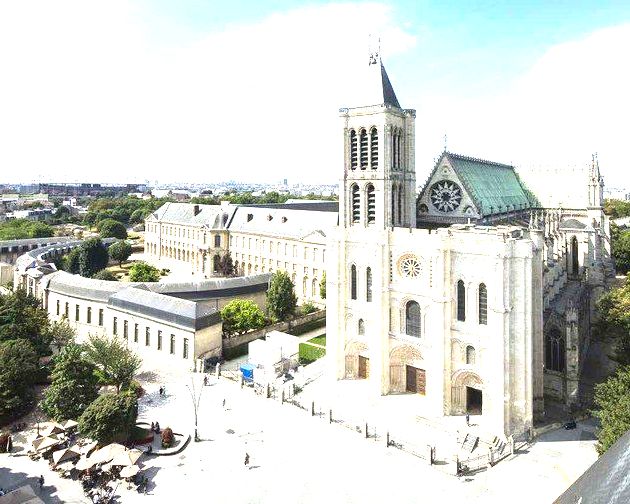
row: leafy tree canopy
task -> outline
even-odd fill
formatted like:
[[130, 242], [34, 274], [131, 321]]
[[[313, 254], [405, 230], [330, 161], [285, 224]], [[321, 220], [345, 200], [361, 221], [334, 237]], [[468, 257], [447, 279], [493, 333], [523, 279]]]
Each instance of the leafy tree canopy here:
[[129, 349], [117, 338], [109, 338], [105, 336], [91, 336], [85, 348], [87, 359], [95, 365], [97, 369], [97, 373], [102, 384], [108, 384], [116, 386], [118, 391], [126, 389], [129, 387], [135, 375], [141, 366], [142, 360]]
[[48, 335], [50, 342], [60, 349], [67, 345], [74, 342], [76, 335], [76, 331], [68, 322], [64, 317], [62, 320], [49, 323], [47, 335]]
[[94, 275], [93, 278], [99, 280], [113, 281], [117, 281], [118, 280], [115, 274], [107, 269], [103, 269]]
[[109, 246], [109, 255], [111, 259], [117, 261], [121, 267], [123, 261], [126, 261], [132, 253], [132, 246], [124, 240], [121, 240]]
[[109, 218], [103, 220], [98, 222], [97, 227], [102, 238], [109, 238], [111, 237], [121, 239], [127, 239], [127, 232], [124, 224], [116, 220]]
[[98, 396], [98, 379], [95, 373], [96, 367], [84, 357], [83, 347], [76, 344], [68, 344], [54, 358], [54, 368], [52, 374], [52, 382], [46, 391], [41, 405], [44, 412], [57, 421], [68, 419], [77, 419]]
[[49, 324], [47, 312], [41, 307], [39, 301], [34, 297], [27, 294], [23, 289], [19, 289], [7, 295], [0, 295], [0, 341], [4, 341], [21, 339], [29, 341], [40, 356], [50, 354], [50, 341]]
[[625, 230], [621, 229], [613, 223], [611, 225], [611, 234], [612, 254], [615, 261], [615, 265], [618, 273], [627, 274], [630, 269], [630, 230]]
[[320, 281], [320, 295], [322, 299], [326, 299], [326, 273], [324, 270], [322, 278]]
[[599, 419], [601, 423], [601, 428], [597, 433], [598, 441], [597, 450], [600, 455], [609, 449], [630, 427], [630, 367], [625, 366], [618, 369], [617, 373], [603, 383], [596, 385], [594, 398], [596, 406], [594, 413]]
[[129, 270], [129, 278], [131, 282], [155, 282], [159, 281], [160, 277], [160, 270], [153, 266], [143, 262], [139, 262], [132, 265]]
[[220, 257], [218, 265], [218, 270], [219, 274], [226, 277], [234, 275], [235, 272], [234, 265], [231, 255], [228, 253], [221, 257]]
[[602, 337], [614, 340], [614, 353], [611, 357], [622, 365], [630, 365], [630, 277], [624, 285], [618, 288], [612, 289], [600, 297], [597, 303], [597, 309], [599, 313], [599, 318], [595, 325], [595, 332]]
[[0, 223], [0, 240], [9, 240], [35, 238], [54, 237], [54, 231], [52, 227], [42, 222], [33, 221], [25, 219], [15, 219]]
[[613, 219], [618, 218], [626, 217], [630, 216], [630, 201], [627, 201], [615, 199], [606, 199], [604, 202], [604, 212], [608, 215]]
[[91, 238], [81, 243], [79, 247], [79, 275], [86, 277], [92, 277], [99, 271], [103, 269], [107, 266], [109, 259], [107, 248], [105, 247], [100, 238]]
[[274, 273], [271, 279], [270, 286], [267, 292], [267, 309], [271, 318], [279, 320], [283, 320], [289, 315], [293, 313], [297, 303], [297, 299], [294, 290], [294, 286], [288, 274], [282, 270]]
[[235, 299], [224, 306], [220, 313], [223, 324], [223, 332], [227, 337], [236, 334], [242, 334], [250, 330], [261, 328], [265, 325], [265, 317], [262, 311], [253, 301], [241, 299]]
[[117, 441], [126, 441], [129, 437], [135, 424], [138, 412], [137, 398], [130, 390], [115, 394], [105, 394], [100, 396], [88, 406], [79, 418], [79, 431], [85, 436], [104, 444]]
[[38, 356], [36, 350], [28, 340], [21, 339], [0, 342], [0, 424], [6, 423], [22, 415], [33, 402], [33, 387], [38, 367]]

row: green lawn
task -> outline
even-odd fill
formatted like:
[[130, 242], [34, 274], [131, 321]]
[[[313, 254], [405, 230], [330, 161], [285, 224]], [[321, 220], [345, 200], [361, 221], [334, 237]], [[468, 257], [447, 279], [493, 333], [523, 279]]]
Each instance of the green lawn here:
[[308, 364], [320, 358], [325, 356], [326, 350], [321, 348], [315, 347], [306, 343], [300, 343], [299, 348], [299, 360], [301, 364]]
[[308, 340], [311, 343], [317, 344], [319, 345], [326, 346], [326, 334], [325, 334], [318, 336]]

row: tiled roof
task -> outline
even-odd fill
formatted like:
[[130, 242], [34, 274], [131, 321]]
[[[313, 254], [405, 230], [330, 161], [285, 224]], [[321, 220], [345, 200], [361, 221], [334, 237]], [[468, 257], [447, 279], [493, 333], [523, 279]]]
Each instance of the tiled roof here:
[[531, 208], [534, 203], [519, 179], [513, 166], [446, 152], [444, 154], [457, 174], [465, 188], [474, 201], [482, 215], [485, 216], [517, 210]]
[[[224, 228], [235, 208], [231, 206], [222, 209], [219, 205], [199, 205], [188, 203], [179, 203], [167, 202], [152, 214], [157, 219], [163, 222], [199, 225], [205, 225], [215, 229]], [[195, 216], [195, 208], [197, 208], [198, 212]]]

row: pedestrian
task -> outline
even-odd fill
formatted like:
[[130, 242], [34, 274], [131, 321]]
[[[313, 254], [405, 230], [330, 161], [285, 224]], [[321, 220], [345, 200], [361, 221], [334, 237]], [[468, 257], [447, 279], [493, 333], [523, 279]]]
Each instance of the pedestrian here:
[[4, 490], [1, 486], [0, 488], [0, 496], [4, 496], [6, 492]]
[[163, 389], [162, 385], [159, 389], [159, 395], [162, 396], [163, 394]]
[[155, 433], [159, 434], [160, 432], [160, 427], [159, 422], [156, 421], [155, 426]]
[[225, 411], [226, 403], [226, 399], [224, 398], [222, 402], [222, 406]]
[[203, 382], [204, 386], [207, 386], [208, 380], [208, 379], [206, 375], [204, 375], [204, 379]]
[[155, 423], [153, 422], [151, 422], [151, 431], [154, 432], [155, 432]]
[[38, 480], [39, 486], [41, 491], [44, 485], [44, 476], [42, 475], [41, 474]]
[[163, 395], [166, 395], [166, 389], [164, 385], [162, 385]]
[[244, 466], [247, 467], [249, 465], [250, 457], [248, 453], [246, 451], [244, 462]]
[[467, 412], [466, 417], [466, 422], [467, 426], [470, 426], [470, 416]]

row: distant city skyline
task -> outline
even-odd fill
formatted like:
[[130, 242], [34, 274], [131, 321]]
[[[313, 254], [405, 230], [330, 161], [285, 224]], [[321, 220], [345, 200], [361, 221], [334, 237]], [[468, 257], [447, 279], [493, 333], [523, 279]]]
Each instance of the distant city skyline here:
[[597, 152], [607, 187], [623, 186], [627, 168], [625, 119], [630, 113], [630, 69], [621, 58], [622, 48], [630, 46], [630, 5], [616, 2], [530, 2], [519, 4], [411, 1], [356, 3], [294, 2], [222, 2], [122, 0], [99, 4], [69, 0], [56, 2], [6, 2], [0, 5], [0, 46], [11, 50], [0, 52], [4, 78], [0, 82], [0, 183], [60, 181], [140, 182], [157, 179], [162, 183], [189, 183], [230, 178], [251, 183], [298, 179], [307, 183], [337, 183], [342, 173], [342, 135], [337, 110], [351, 102], [367, 59], [369, 36], [380, 37], [383, 59], [402, 107], [417, 109], [416, 169], [420, 186], [446, 144], [450, 151], [516, 165], [521, 170], [539, 166], [582, 166]]

